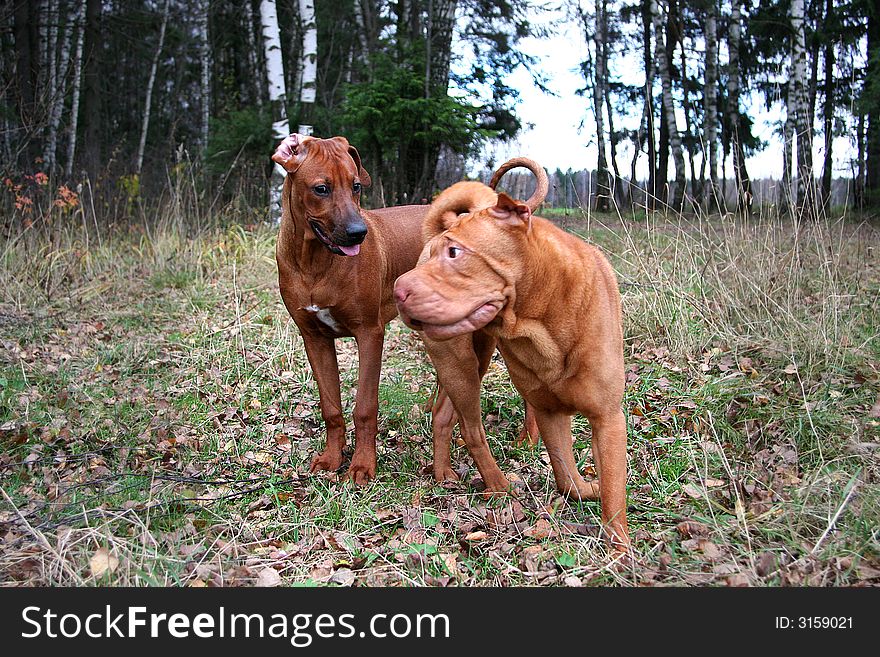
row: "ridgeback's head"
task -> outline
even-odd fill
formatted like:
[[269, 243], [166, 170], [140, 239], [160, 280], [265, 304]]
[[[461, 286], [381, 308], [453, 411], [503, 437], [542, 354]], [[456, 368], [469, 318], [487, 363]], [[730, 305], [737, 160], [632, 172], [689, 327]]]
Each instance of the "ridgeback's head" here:
[[359, 253], [361, 244], [367, 235], [367, 227], [360, 213], [361, 187], [370, 185], [370, 176], [363, 167], [358, 151], [343, 137], [322, 139], [293, 134], [280, 143], [271, 159], [287, 170], [287, 182], [282, 203], [289, 209], [284, 214], [294, 221], [302, 221], [307, 238], [313, 235], [331, 252], [338, 255], [353, 256]]
[[426, 243], [416, 268], [398, 278], [395, 284], [395, 297], [401, 318], [410, 327], [424, 332], [428, 338], [441, 340], [477, 330], [492, 322], [503, 308], [514, 299], [516, 283], [522, 273], [521, 246], [531, 227], [532, 210], [528, 205], [501, 194], [478, 182], [459, 182], [441, 193], [434, 202], [423, 224], [423, 234]]

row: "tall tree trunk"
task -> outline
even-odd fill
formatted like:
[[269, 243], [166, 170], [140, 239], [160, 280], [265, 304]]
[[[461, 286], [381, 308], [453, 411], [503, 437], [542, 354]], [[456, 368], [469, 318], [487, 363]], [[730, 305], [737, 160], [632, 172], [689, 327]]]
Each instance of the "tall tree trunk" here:
[[787, 88], [786, 103], [786, 117], [783, 128], [783, 164], [781, 197], [779, 201], [780, 207], [784, 213], [793, 212], [796, 205], [796, 195], [794, 187], [794, 177], [792, 173], [793, 153], [793, 147], [795, 138], [796, 98], [794, 91], [794, 84], [790, 74]]
[[[51, 124], [56, 95], [58, 78], [57, 53], [59, 13], [58, 0], [49, 0], [46, 5], [45, 28], [46, 35], [45, 62], [46, 77], [43, 89], [43, 95], [48, 103], [48, 115], [47, 130], [51, 133]], [[53, 162], [48, 162], [46, 157], [50, 141], [54, 140], [54, 136], [47, 133], [44, 149], [44, 164], [50, 172], [54, 164], [54, 153], [52, 153]]]
[[[610, 147], [611, 163], [614, 174], [611, 185], [612, 198], [616, 199], [615, 191], [622, 180], [618, 163], [618, 155], [617, 148], [619, 139], [614, 127], [614, 118], [611, 101], [611, 95], [606, 84], [605, 95], [605, 102], [608, 119], [608, 130]], [[631, 188], [624, 191], [624, 200], [626, 204], [632, 205]]]
[[[880, 98], [875, 97], [867, 109], [866, 150], [865, 201], [870, 205], [880, 204]], [[869, 6], [867, 28], [867, 51], [869, 56], [866, 74], [865, 87], [873, 86], [874, 90], [880, 88], [880, 59], [877, 55], [880, 51], [880, 7], [876, 1]]]
[[144, 110], [141, 129], [139, 145], [137, 152], [135, 174], [140, 175], [142, 169], [146, 140], [150, 121], [152, 100], [152, 94], [158, 68], [158, 63], [164, 44], [167, 23], [170, 10], [170, 0], [166, 0], [163, 11], [162, 20], [157, 47], [152, 61], [150, 74], [147, 85]]
[[833, 130], [834, 108], [834, 78], [835, 44], [831, 34], [831, 24], [833, 20], [833, 0], [826, 0], [823, 32], [825, 40], [824, 57], [824, 97], [823, 116], [824, 148], [825, 152], [824, 157], [821, 196], [822, 207], [828, 209], [830, 205], [833, 159]]
[[669, 203], [672, 210], [679, 210], [683, 201], [685, 189], [685, 163], [683, 154], [681, 137], [679, 133], [672, 94], [672, 84], [670, 66], [667, 50], [667, 46], [663, 37], [663, 18], [657, 0], [652, 0], [652, 13], [655, 35], [657, 40], [656, 55], [657, 65], [662, 85], [662, 94], [663, 110], [669, 132], [669, 142], [675, 169], [675, 187]]
[[[273, 137], [276, 143], [287, 137], [290, 131], [285, 108], [285, 81], [275, 0], [262, 0], [260, 7], [262, 35], [263, 39], [269, 97], [273, 115]], [[269, 214], [272, 221], [277, 224], [281, 216], [281, 193], [286, 172], [281, 165], [274, 163], [270, 186], [270, 201]]]
[[210, 48], [208, 31], [209, 25], [210, 0], [200, 0], [198, 9], [197, 26], [199, 45], [200, 73], [200, 94], [201, 110], [200, 133], [200, 150], [203, 157], [207, 149], [209, 133], [209, 123], [211, 99], [211, 71]]
[[76, 21], [77, 38], [72, 77], [72, 98], [71, 102], [69, 136], [65, 167], [65, 177], [69, 179], [73, 172], [77, 142], [78, 123], [81, 87], [85, 26], [88, 0], [80, 0], [79, 8]]
[[90, 179], [96, 179], [101, 166], [102, 144], [102, 109], [100, 84], [101, 64], [101, 23], [102, 4], [101, 0], [87, 0], [85, 31], [85, 47], [83, 69], [83, 161], [85, 170]]
[[300, 92], [299, 128], [298, 133], [305, 135], [312, 134], [313, 109], [316, 97], [317, 62], [317, 24], [315, 19], [314, 0], [299, 0], [300, 17], [303, 31], [302, 52], [302, 80]]
[[792, 68], [796, 111], [795, 116], [797, 136], [797, 202], [801, 213], [810, 218], [815, 215], [815, 188], [812, 163], [812, 116], [810, 112], [809, 93], [806, 77], [807, 58], [804, 13], [804, 0], [791, 0], [791, 21], [794, 43], [792, 51]]
[[[692, 123], [692, 109], [688, 81], [685, 37], [680, 21], [676, 30], [682, 35], [679, 41], [681, 61], [681, 82], [683, 93], [683, 112], [685, 121], [683, 139], [687, 143], [693, 144], [694, 129]], [[697, 169], [695, 161], [696, 154], [694, 146], [689, 146], [687, 149], [690, 172], [691, 198], [698, 198], [702, 193], [697, 175]], [[685, 187], [681, 194], [681, 202], [683, 203], [687, 197], [687, 178], [685, 178]]]
[[250, 72], [249, 81], [251, 85], [249, 93], [252, 97], [252, 101], [258, 108], [262, 108], [264, 86], [261, 81], [265, 81], [260, 63], [263, 58], [258, 55], [257, 42], [254, 27], [254, 18], [252, 10], [252, 6], [250, 2], [243, 3], [243, 10], [242, 19], [244, 23], [245, 35], [247, 43], [247, 56]]
[[742, 212], [750, 212], [752, 201], [751, 184], [746, 167], [744, 151], [740, 129], [740, 110], [739, 106], [740, 84], [739, 54], [741, 30], [741, 13], [739, 4], [742, 0], [734, 0], [731, 14], [728, 37], [728, 50], [729, 54], [728, 71], [728, 119], [730, 127], [731, 146], [737, 197], [737, 211]]
[[57, 163], [57, 135], [64, 104], [67, 73], [70, 60], [70, 54], [73, 32], [78, 20], [78, 5], [74, 4], [70, 8], [65, 23], [64, 32], [61, 38], [61, 51], [59, 56], [56, 80], [51, 89], [52, 95], [50, 101], [50, 113], [44, 158], [48, 170], [55, 170]]
[[37, 39], [33, 33], [37, 20], [36, 13], [37, 7], [32, 2], [14, 2], [13, 25], [16, 59], [16, 76], [18, 91], [18, 104], [20, 108], [20, 119], [25, 147], [20, 150], [20, 167], [25, 170], [30, 170], [34, 163], [35, 152], [33, 146], [36, 142], [33, 138], [36, 109], [35, 105], [36, 83], [36, 62], [33, 57]]
[[646, 211], [655, 209], [658, 191], [656, 179], [657, 165], [655, 113], [653, 99], [654, 70], [651, 43], [651, 31], [652, 23], [651, 0], [642, 0], [641, 9], [643, 45], [643, 64], [645, 72], [644, 103], [643, 113], [644, 133], [646, 138], [649, 163], [648, 170], [648, 178], [645, 197]]
[[856, 135], [857, 139], [857, 169], [855, 179], [855, 185], [854, 194], [856, 207], [862, 209], [865, 204], [866, 166], [865, 137], [866, 132], [865, 125], [865, 113], [860, 111], [858, 119]]
[[[593, 30], [595, 55], [595, 64], [593, 68], [593, 106], [596, 125], [596, 131], [598, 151], [597, 172], [597, 185], [595, 209], [601, 211], [609, 211], [611, 206], [611, 193], [606, 152], [604, 117], [605, 98], [607, 77], [605, 57], [605, 49], [607, 38], [607, 27], [606, 0], [597, 0], [595, 10], [595, 29]], [[588, 19], [585, 13], [583, 18], [586, 24]], [[589, 29], [587, 24], [584, 28]]]
[[706, 196], [710, 212], [713, 208], [721, 211], [722, 205], [718, 184], [718, 148], [719, 126], [717, 107], [717, 88], [718, 80], [717, 63], [718, 59], [717, 18], [718, 11], [717, 0], [709, 0], [709, 4], [706, 19], [706, 41], [705, 64], [704, 96], [706, 124], [706, 145], [708, 152], [709, 184]]

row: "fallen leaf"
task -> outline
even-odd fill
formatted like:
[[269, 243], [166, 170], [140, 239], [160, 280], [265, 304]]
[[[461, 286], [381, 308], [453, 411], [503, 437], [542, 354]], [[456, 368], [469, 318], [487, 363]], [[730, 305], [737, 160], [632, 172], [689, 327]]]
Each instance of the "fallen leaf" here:
[[711, 559], [715, 559], [721, 557], [723, 553], [719, 547], [714, 543], [710, 541], [701, 539], [699, 542], [699, 547], [705, 556]]
[[255, 585], [258, 587], [275, 587], [280, 585], [282, 581], [280, 574], [273, 568], [267, 567], [259, 572]]
[[550, 523], [544, 518], [539, 518], [535, 525], [523, 531], [524, 535], [538, 540], [542, 540], [549, 537], [552, 529]]
[[776, 557], [772, 552], [766, 551], [759, 556], [756, 566], [756, 572], [759, 576], [764, 577], [776, 570]]
[[693, 484], [687, 484], [682, 487], [683, 492], [690, 497], [696, 499], [701, 499], [704, 495], [703, 491], [700, 488]]
[[101, 547], [92, 556], [89, 563], [92, 576], [96, 578], [100, 578], [109, 570], [111, 573], [115, 571], [119, 564], [119, 559], [112, 555], [106, 547]]
[[686, 520], [679, 523], [676, 528], [683, 538], [690, 538], [707, 536], [710, 532], [708, 525], [692, 520]]
[[487, 539], [487, 533], [484, 531], [474, 531], [476, 532], [471, 532], [464, 536], [464, 540], [470, 542], [475, 542]]
[[339, 568], [330, 577], [329, 581], [344, 587], [348, 587], [352, 586], [355, 580], [355, 574], [351, 569], [345, 568]]

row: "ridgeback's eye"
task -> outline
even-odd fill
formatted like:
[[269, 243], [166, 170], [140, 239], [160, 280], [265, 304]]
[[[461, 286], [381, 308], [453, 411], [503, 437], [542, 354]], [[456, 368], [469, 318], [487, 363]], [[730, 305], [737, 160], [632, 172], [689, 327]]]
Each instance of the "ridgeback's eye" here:
[[329, 186], [324, 184], [319, 184], [314, 187], [313, 190], [318, 196], [329, 196], [330, 192]]
[[357, 182], [355, 182], [352, 187], [353, 193], [357, 194], [361, 193], [362, 187], [361, 183]]
[[453, 259], [455, 258], [461, 253], [462, 249], [459, 248], [454, 246], [450, 246], [448, 249], [448, 254], [449, 258]]

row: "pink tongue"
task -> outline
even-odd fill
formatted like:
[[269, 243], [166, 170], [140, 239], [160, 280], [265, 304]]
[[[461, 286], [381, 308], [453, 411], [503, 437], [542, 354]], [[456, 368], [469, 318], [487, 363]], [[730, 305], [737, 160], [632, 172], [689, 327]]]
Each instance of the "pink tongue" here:
[[340, 250], [347, 256], [355, 256], [359, 254], [361, 244], [357, 244], [352, 246], [347, 246], [337, 245]]

